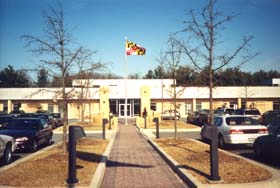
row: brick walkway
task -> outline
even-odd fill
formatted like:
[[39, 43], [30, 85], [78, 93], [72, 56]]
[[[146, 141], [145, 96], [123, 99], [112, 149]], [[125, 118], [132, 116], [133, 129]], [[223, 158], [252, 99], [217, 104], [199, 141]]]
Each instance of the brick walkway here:
[[121, 188], [130, 187], [140, 187], [144, 188], [148, 187], [155, 188], [181, 188], [186, 186], [174, 175], [174, 173], [158, 154], [151, 147], [137, 130], [130, 122], [127, 126], [120, 124], [120, 128], [117, 134], [106, 169], [104, 178], [101, 186], [102, 188], [123, 187]]

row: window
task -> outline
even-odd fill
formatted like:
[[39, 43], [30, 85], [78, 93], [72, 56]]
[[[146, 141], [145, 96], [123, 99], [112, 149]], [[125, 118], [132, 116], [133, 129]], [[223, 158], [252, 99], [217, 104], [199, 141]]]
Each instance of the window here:
[[222, 120], [223, 122], [222, 118], [215, 118], [214, 121], [214, 125], [219, 126], [223, 125], [222, 124]]
[[151, 110], [156, 111], [156, 103], [150, 103], [150, 108]]
[[202, 109], [202, 103], [201, 102], [197, 102], [196, 105], [196, 111], [197, 111], [201, 109]]
[[115, 99], [110, 99], [109, 102], [110, 108], [110, 112], [114, 114], [112, 115], [117, 115], [118, 113], [118, 101]]
[[246, 106], [246, 101], [242, 101], [241, 104], [241, 108], [246, 108], [247, 104]]
[[185, 115], [189, 114], [192, 110], [192, 104], [186, 103], [185, 104]]
[[230, 108], [237, 109], [237, 107], [238, 105], [234, 102], [231, 101], [230, 104]]
[[141, 116], [140, 113], [141, 104], [140, 99], [134, 99], [133, 111], [134, 115], [134, 116], [138, 116], [136, 115]]
[[52, 104], [48, 104], [48, 112], [53, 113], [54, 111], [54, 105]]

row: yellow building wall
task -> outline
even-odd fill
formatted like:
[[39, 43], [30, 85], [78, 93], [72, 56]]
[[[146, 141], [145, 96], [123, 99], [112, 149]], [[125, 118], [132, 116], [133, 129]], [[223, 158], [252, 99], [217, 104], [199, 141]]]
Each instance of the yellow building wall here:
[[247, 106], [250, 107], [250, 106], [258, 109], [260, 112], [262, 114], [267, 111], [269, 110], [273, 110], [273, 102], [271, 101], [249, 101], [251, 102], [247, 102]]
[[214, 101], [213, 104], [213, 110], [217, 109], [219, 107], [228, 107], [229, 109], [230, 105], [230, 102], [228, 101]]
[[201, 102], [202, 109], [209, 109], [210, 107], [209, 102]]
[[81, 118], [80, 113], [80, 107], [79, 103], [68, 103], [68, 118], [72, 119], [73, 118]]
[[4, 104], [0, 103], [0, 111], [3, 111], [4, 109]]
[[150, 108], [150, 93], [151, 91], [149, 86], [142, 86], [140, 90], [141, 94], [140, 92], [141, 100], [141, 113], [142, 115], [143, 111], [145, 107], [146, 109], [149, 114]]
[[103, 118], [109, 118], [110, 109], [109, 102], [109, 87], [107, 86], [103, 86], [101, 87], [100, 87], [99, 91], [100, 101], [99, 106], [100, 104], [100, 116]]

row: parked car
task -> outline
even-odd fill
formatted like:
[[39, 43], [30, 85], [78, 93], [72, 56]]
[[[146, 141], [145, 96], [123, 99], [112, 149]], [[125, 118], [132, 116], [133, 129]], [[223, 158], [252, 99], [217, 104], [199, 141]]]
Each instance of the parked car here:
[[10, 114], [14, 116], [14, 117], [18, 117], [26, 112], [22, 110], [14, 110], [9, 113]]
[[5, 114], [7, 115], [0, 115], [0, 129], [6, 126], [14, 117], [15, 116], [11, 115]]
[[48, 125], [52, 125], [50, 126], [54, 129], [56, 128], [56, 124], [54, 119], [53, 116], [47, 113], [36, 113], [35, 112], [34, 117], [39, 118], [41, 118], [45, 120], [48, 124]]
[[235, 109], [233, 108], [226, 108], [220, 107], [222, 108], [218, 108], [214, 111], [214, 115], [217, 115], [215, 116], [220, 115], [232, 115], [232, 113], [233, 113]]
[[40, 118], [16, 118], [9, 122], [9, 123], [5, 128], [0, 130], [0, 134], [11, 136], [14, 138], [17, 146], [17, 149], [28, 149], [34, 152], [37, 150], [39, 145], [52, 143], [51, 142], [51, 141], [53, 134], [52, 129], [50, 125], [48, 125], [46, 121]]
[[280, 129], [278, 129], [278, 131], [273, 134], [268, 135], [259, 137], [256, 139], [253, 145], [253, 149], [256, 156], [260, 158], [265, 157], [267, 157], [277, 159], [280, 161]]
[[278, 120], [273, 121], [267, 125], [268, 130], [269, 134], [273, 134], [277, 133], [280, 128], [280, 119]]
[[272, 110], [265, 112], [262, 116], [262, 124], [267, 125], [274, 121], [280, 121], [280, 110]]
[[186, 122], [188, 123], [195, 124], [196, 126], [198, 119], [198, 111], [191, 111], [193, 112], [189, 112], [187, 118]]
[[210, 110], [206, 109], [201, 109], [198, 111], [197, 122], [196, 120], [197, 124], [197, 125], [202, 126], [205, 124], [207, 124], [209, 120], [210, 114]]
[[5, 135], [0, 134], [0, 156], [1, 162], [5, 163], [3, 164], [8, 164], [10, 163], [12, 158], [12, 154], [15, 150], [16, 145], [14, 140], [13, 137]]
[[262, 118], [261, 114], [259, 110], [255, 108], [240, 108], [242, 109], [237, 109], [231, 114], [238, 115], [244, 115], [250, 117], [251, 117], [259, 122], [262, 122]]
[[162, 115], [162, 119], [176, 119], [174, 118], [179, 119], [180, 119], [180, 113], [178, 111], [174, 110], [165, 110]]
[[53, 117], [55, 124], [56, 127], [62, 126], [63, 124], [63, 118], [62, 118], [60, 113], [51, 113], [50, 115]]
[[25, 113], [23, 114], [22, 114], [18, 117], [25, 118], [30, 118], [35, 117], [35, 113]]
[[[214, 126], [217, 126], [218, 130], [218, 143], [219, 147], [223, 148], [228, 144], [253, 144], [256, 138], [260, 136], [267, 135], [268, 133], [267, 127], [260, 124], [254, 119], [250, 117], [239, 115], [226, 115], [222, 116], [218, 116], [214, 117]], [[202, 127], [201, 132], [201, 136], [202, 140], [209, 140], [211, 137], [211, 126], [207, 125], [206, 125]]]

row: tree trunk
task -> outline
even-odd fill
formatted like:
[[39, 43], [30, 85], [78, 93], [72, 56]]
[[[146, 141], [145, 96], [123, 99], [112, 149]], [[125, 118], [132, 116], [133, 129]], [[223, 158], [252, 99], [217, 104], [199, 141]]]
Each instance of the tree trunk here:
[[[173, 85], [174, 99], [174, 107], [175, 113], [176, 111], [176, 104], [177, 106], [176, 101], [176, 87], [175, 78], [173, 78]], [[174, 115], [174, 127], [175, 133], [174, 138], [177, 139], [177, 124], [176, 113]]]

